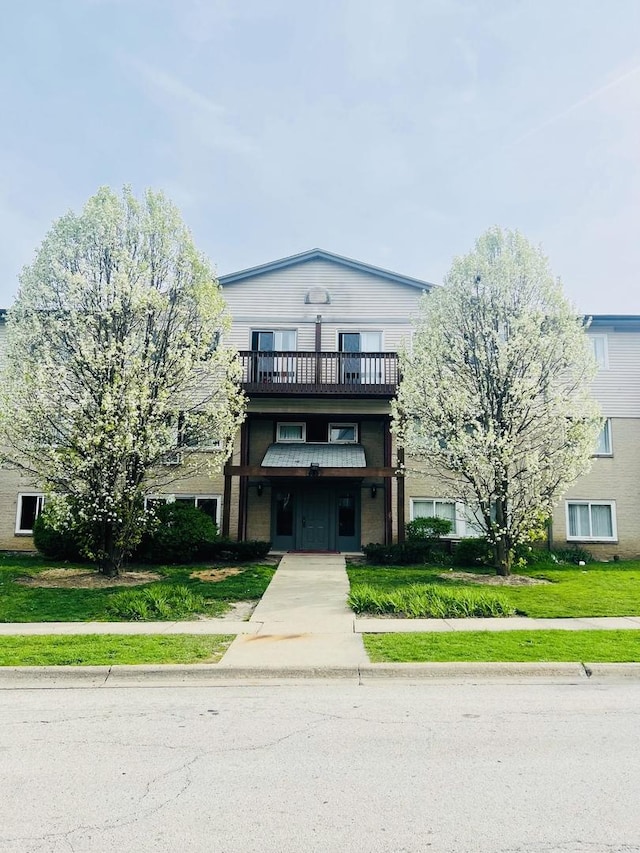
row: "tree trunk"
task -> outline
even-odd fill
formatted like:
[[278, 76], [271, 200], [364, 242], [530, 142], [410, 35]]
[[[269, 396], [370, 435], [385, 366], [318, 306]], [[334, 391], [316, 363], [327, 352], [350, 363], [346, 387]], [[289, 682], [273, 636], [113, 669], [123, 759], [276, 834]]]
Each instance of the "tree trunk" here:
[[503, 537], [499, 542], [497, 542], [494, 548], [496, 574], [507, 577], [511, 574], [512, 554], [507, 542]]
[[494, 547], [495, 568], [498, 575], [503, 576], [509, 576], [511, 572], [512, 557], [511, 542], [510, 538], [505, 531], [508, 516], [506, 499], [502, 498], [498, 498], [495, 503], [496, 521], [500, 538], [496, 543]]
[[98, 562], [98, 571], [108, 577], [117, 577], [120, 573], [124, 557], [123, 549], [116, 546], [114, 534], [111, 524], [106, 524], [103, 534], [103, 555]]

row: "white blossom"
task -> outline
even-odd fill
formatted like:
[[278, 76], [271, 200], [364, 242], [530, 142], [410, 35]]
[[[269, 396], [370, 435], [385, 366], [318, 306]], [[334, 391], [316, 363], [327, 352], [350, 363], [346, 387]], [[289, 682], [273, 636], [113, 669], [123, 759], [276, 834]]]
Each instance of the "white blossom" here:
[[[23, 271], [18, 297], [7, 317], [7, 364], [2, 381], [0, 424], [4, 458], [33, 475], [52, 492], [69, 496], [77, 520], [84, 523], [85, 551], [111, 570], [118, 570], [122, 557], [136, 545], [144, 525], [144, 495], [167, 481], [206, 466], [219, 470], [230, 450], [233, 437], [244, 415], [244, 398], [239, 389], [238, 355], [222, 343], [229, 323], [219, 285], [208, 261], [198, 252], [176, 208], [159, 193], [148, 191], [139, 202], [126, 187], [120, 197], [105, 187], [89, 200], [81, 214], [69, 213], [54, 223], [30, 266]], [[185, 464], [177, 471], [161, 464], [167, 454], [180, 452]], [[197, 446], [213, 438], [221, 442], [218, 450], [201, 454]]]
[[495, 548], [497, 570], [508, 574], [514, 546], [539, 536], [557, 501], [570, 483], [588, 469], [603, 419], [589, 389], [596, 367], [583, 322], [563, 296], [560, 285], [551, 275], [546, 258], [519, 233], [492, 228], [478, 240], [474, 252], [455, 260], [443, 286], [424, 295], [411, 351], [402, 354], [402, 381], [394, 408], [394, 427], [409, 457], [431, 465], [447, 496], [470, 505]]

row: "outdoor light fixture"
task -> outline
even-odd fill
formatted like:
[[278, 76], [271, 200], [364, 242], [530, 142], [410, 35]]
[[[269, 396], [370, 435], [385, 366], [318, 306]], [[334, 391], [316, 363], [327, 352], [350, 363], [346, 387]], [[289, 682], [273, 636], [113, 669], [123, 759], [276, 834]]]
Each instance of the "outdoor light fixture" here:
[[377, 494], [377, 486], [376, 484], [372, 484], [370, 491], [372, 500], [373, 499], [375, 499]]
[[262, 483], [258, 483], [256, 487], [257, 497], [261, 497], [263, 493], [263, 485]]
[[311, 463], [308, 472], [308, 476], [312, 478], [317, 478], [319, 475], [319, 471], [320, 467], [318, 463]]

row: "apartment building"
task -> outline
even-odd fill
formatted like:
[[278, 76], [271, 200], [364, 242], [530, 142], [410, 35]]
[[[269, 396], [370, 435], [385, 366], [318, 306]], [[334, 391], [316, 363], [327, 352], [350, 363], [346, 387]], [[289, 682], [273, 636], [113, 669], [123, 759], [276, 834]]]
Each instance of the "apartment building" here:
[[[413, 318], [420, 299], [434, 285], [317, 249], [224, 276], [220, 279], [233, 321], [229, 342], [239, 350], [249, 408], [231, 457], [220, 474], [175, 481], [169, 494], [152, 495], [155, 500], [187, 500], [212, 515], [223, 533], [237, 539], [270, 539], [275, 550], [358, 552], [367, 542], [392, 542], [402, 538], [407, 519], [437, 514], [452, 520], [452, 538], [474, 535], [477, 528], [465, 509], [448, 499], [426, 472], [417, 475], [408, 459], [406, 476], [398, 476], [401, 454], [391, 433], [391, 403], [398, 381], [398, 351], [411, 335]], [[551, 538], [555, 545], [581, 544], [603, 557], [640, 555], [640, 535], [636, 521], [640, 514], [640, 316], [596, 316], [589, 329], [600, 368], [593, 388], [607, 418], [591, 472], [575, 483], [554, 512]], [[0, 549], [32, 549], [31, 529], [44, 501], [42, 491], [14, 470], [0, 470]], [[4, 321], [0, 313], [0, 349]]]

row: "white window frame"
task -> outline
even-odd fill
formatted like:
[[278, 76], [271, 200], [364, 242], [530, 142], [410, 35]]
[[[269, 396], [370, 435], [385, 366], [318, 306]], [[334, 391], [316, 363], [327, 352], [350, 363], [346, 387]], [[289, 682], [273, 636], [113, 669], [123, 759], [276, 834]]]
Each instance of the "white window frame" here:
[[43, 493], [39, 492], [22, 492], [18, 494], [15, 528], [15, 535], [33, 535], [33, 529], [22, 529], [20, 526], [20, 521], [22, 513], [22, 506], [23, 498], [27, 497], [31, 498], [33, 497], [37, 499], [36, 506], [36, 518], [40, 515], [45, 501], [45, 497]]
[[[351, 422], [330, 422], [328, 426], [328, 443], [349, 444], [356, 444], [358, 441], [358, 424]], [[353, 428], [354, 432], [354, 439], [332, 439], [331, 432], [334, 428], [340, 429], [345, 428]]]
[[472, 538], [479, 538], [484, 534], [475, 529], [471, 520], [474, 515], [470, 507], [459, 501], [437, 497], [418, 496], [420, 497], [410, 497], [410, 519], [415, 521], [415, 503], [420, 502], [433, 502], [435, 511], [435, 504], [440, 503], [453, 504], [455, 508], [454, 513], [454, 526], [450, 533], [443, 537], [449, 539]]
[[[613, 456], [611, 420], [610, 418], [606, 418], [601, 432], [598, 438], [598, 445], [593, 455], [597, 457], [609, 457]], [[605, 445], [605, 449], [600, 449], [600, 442], [602, 438]]]
[[[616, 502], [613, 500], [566, 499], [565, 504], [566, 530], [566, 538], [568, 542], [618, 542], [617, 530], [616, 509]], [[572, 535], [570, 532], [570, 519], [569, 508], [573, 505], [585, 505], [589, 507], [589, 525], [592, 526], [591, 511], [591, 506], [609, 506], [611, 511], [611, 519], [612, 537], [600, 536], [586, 536]]]
[[435, 516], [435, 512], [436, 504], [449, 504], [454, 506], [454, 521], [452, 530], [441, 538], [460, 538], [462, 534], [459, 532], [460, 518], [458, 510], [458, 506], [455, 500], [435, 497], [424, 497], [414, 497], [410, 498], [410, 518], [412, 521], [416, 519], [415, 509], [417, 503], [432, 502], [434, 511], [432, 515]]
[[[599, 369], [609, 369], [608, 336], [605, 334], [590, 334], [589, 336], [591, 343], [594, 357], [595, 357]], [[602, 341], [602, 357], [598, 358], [595, 341]]]
[[215, 523], [220, 529], [222, 505], [222, 495], [218, 494], [175, 494], [169, 495], [155, 494], [145, 495], [144, 504], [146, 510], [148, 507], [148, 501], [157, 501], [167, 503], [174, 503], [180, 501], [193, 500], [197, 508], [199, 500], [216, 500], [216, 516]]
[[[281, 443], [295, 443], [306, 442], [306, 422], [277, 422], [276, 431], [276, 442]], [[284, 426], [290, 427], [293, 426], [301, 427], [301, 438], [283, 438], [280, 434], [280, 428]]]

